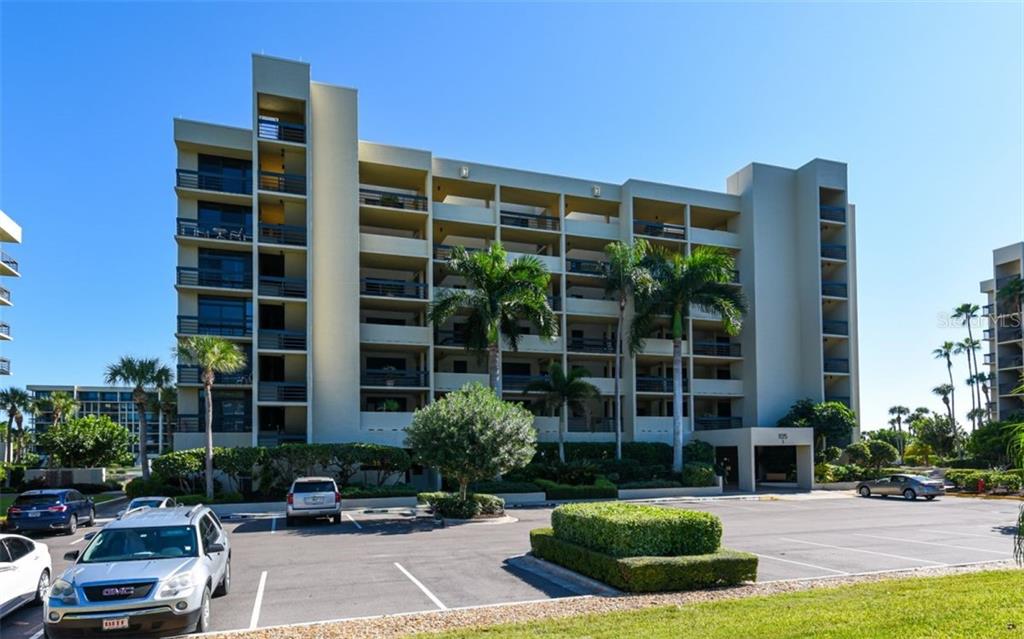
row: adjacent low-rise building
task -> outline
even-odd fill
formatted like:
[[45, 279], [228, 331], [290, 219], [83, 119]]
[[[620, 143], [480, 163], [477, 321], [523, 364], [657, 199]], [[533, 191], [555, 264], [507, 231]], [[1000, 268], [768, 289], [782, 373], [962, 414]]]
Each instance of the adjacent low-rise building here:
[[1024, 241], [993, 250], [992, 278], [981, 281], [980, 291], [988, 297], [982, 314], [987, 318], [988, 326], [983, 333], [983, 340], [987, 346], [984, 362], [989, 368], [989, 408], [996, 420], [1008, 419], [1015, 414], [1024, 414], [1024, 394], [1013, 392], [1024, 383], [1021, 376], [1024, 372], [1024, 336], [1022, 332], [1021, 301], [1019, 297], [1005, 294], [1014, 282], [1024, 278]]

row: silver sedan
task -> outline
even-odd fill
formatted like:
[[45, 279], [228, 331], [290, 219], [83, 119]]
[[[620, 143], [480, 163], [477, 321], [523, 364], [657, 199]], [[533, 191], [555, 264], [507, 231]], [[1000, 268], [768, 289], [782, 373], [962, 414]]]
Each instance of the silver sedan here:
[[919, 496], [931, 501], [937, 496], [945, 494], [944, 482], [917, 475], [910, 475], [898, 474], [859, 482], [855, 490], [863, 497], [869, 497], [873, 495], [879, 495], [886, 497], [893, 495], [901, 496], [908, 500], [916, 500]]

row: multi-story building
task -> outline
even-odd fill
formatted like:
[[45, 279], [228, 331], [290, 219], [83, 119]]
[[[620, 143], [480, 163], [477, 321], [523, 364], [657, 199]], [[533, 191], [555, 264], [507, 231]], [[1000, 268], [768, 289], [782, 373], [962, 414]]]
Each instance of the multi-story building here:
[[[22, 240], [22, 228], [0, 209], [0, 244], [11, 243], [20, 244]], [[6, 253], [6, 251], [0, 250], [0, 278], [12, 277], [16, 278], [20, 277], [20, 269], [18, 261]], [[0, 285], [0, 308], [13, 306], [12, 296], [11, 292], [6, 286]], [[10, 325], [7, 321], [0, 319], [0, 343], [7, 342], [12, 340]], [[11, 363], [9, 358], [0, 355], [0, 375], [11, 375]]]
[[[132, 452], [137, 456], [139, 452], [139, 415], [133, 400], [133, 392], [131, 387], [105, 386], [50, 385], [27, 385], [28, 391], [33, 398], [46, 399], [56, 392], [63, 392], [73, 397], [78, 403], [77, 417], [90, 415], [105, 416], [128, 429], [136, 437]], [[171, 448], [170, 424], [159, 413], [154, 406], [146, 412], [148, 438], [148, 455], [153, 456]], [[33, 416], [33, 430], [38, 434], [45, 432], [53, 423], [53, 415], [44, 402], [42, 411]], [[156, 395], [152, 393], [154, 401]]]
[[1024, 336], [1022, 332], [1022, 316], [1020, 299], [1013, 299], [1002, 293], [1014, 281], [1024, 277], [1024, 241], [993, 250], [993, 277], [980, 283], [981, 292], [987, 295], [987, 303], [982, 312], [988, 320], [988, 328], [983, 331], [983, 339], [987, 346], [984, 363], [988, 365], [991, 378], [989, 385], [989, 407], [996, 419], [1006, 419], [1016, 413], [1024, 414], [1024, 395], [1013, 392], [1021, 385], [1024, 372]]
[[[672, 411], [683, 411], [687, 439], [697, 436], [714, 444], [744, 490], [759, 480], [797, 475], [801, 485], [811, 485], [812, 461], [810, 432], [773, 428], [794, 401], [805, 398], [858, 404], [854, 209], [848, 202], [845, 164], [816, 159], [796, 170], [753, 163], [729, 177], [722, 193], [631, 179], [621, 184], [549, 175], [436, 157], [431, 152], [359, 141], [357, 91], [310, 81], [309, 64], [254, 55], [251, 127], [240, 128], [185, 120], [174, 121], [177, 152], [178, 337], [210, 333], [237, 341], [251, 356], [248, 370], [219, 379], [213, 400], [216, 445], [270, 445], [285, 441], [370, 441], [400, 445], [414, 410], [470, 381], [487, 381], [485, 360], [465, 350], [460, 317], [436, 328], [426, 322], [429, 303], [441, 290], [464, 285], [445, 268], [452, 245], [480, 250], [499, 240], [512, 256], [533, 255], [551, 271], [550, 301], [560, 320], [560, 336], [551, 342], [526, 334], [516, 351], [503, 353], [505, 399], [522, 400], [525, 383], [544, 374], [549, 361], [586, 368], [602, 394], [585, 414], [569, 416], [570, 441], [611, 441], [612, 371], [617, 305], [605, 296], [601, 274], [608, 242], [638, 238], [685, 253], [699, 246], [716, 246], [737, 258], [736, 284], [744, 289], [751, 305], [740, 336], [729, 338], [716, 315], [695, 310], [686, 325], [684, 405], [672, 406], [672, 354], [668, 318], [658, 323], [641, 352], [625, 359], [624, 370], [624, 439], [672, 442]], [[203, 405], [197, 370], [179, 368], [179, 419], [175, 447], [200, 446]], [[541, 440], [557, 437], [557, 418], [536, 417]]]

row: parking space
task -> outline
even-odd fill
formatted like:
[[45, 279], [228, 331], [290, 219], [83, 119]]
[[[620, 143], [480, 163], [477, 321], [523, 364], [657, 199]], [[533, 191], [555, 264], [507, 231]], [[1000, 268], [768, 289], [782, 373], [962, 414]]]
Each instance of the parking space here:
[[[226, 523], [233, 547], [233, 583], [230, 595], [213, 601], [213, 628], [222, 630], [535, 600], [578, 594], [507, 564], [506, 560], [529, 551], [528, 531], [550, 523], [550, 508], [510, 510], [519, 522], [501, 525], [475, 524], [441, 528], [424, 521], [392, 514], [348, 512], [341, 525], [320, 521], [285, 528], [283, 518], [262, 518]], [[838, 497], [811, 500], [792, 495], [778, 500], [713, 500], [663, 505], [713, 512], [723, 518], [726, 546], [756, 553], [760, 556], [759, 581], [804, 579], [1010, 559], [1017, 503], [949, 498], [928, 502]], [[32, 639], [40, 629], [40, 610], [23, 609], [0, 623], [0, 635], [5, 639]], [[61, 557], [66, 550], [81, 547], [82, 530], [73, 537], [46, 537], [57, 572], [67, 566]]]

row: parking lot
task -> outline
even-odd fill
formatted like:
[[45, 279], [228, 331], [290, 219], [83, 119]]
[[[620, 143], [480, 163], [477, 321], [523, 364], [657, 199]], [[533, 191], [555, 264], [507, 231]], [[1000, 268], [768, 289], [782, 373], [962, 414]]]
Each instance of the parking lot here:
[[[213, 601], [213, 628], [221, 630], [525, 601], [580, 594], [508, 564], [506, 560], [529, 551], [528, 530], [549, 524], [550, 508], [510, 510], [519, 522], [499, 525], [477, 524], [441, 528], [427, 522], [374, 513], [349, 512], [341, 525], [318, 521], [287, 529], [282, 518], [264, 518], [226, 523], [233, 547], [233, 583], [230, 595]], [[756, 553], [760, 558], [759, 581], [802, 579], [1010, 559], [1018, 502], [947, 498], [930, 502], [813, 495], [790, 495], [776, 500], [717, 500], [663, 505], [709, 511], [723, 518], [726, 546]], [[32, 607], [12, 614], [0, 624], [3, 639], [30, 639], [40, 636], [41, 609]], [[57, 573], [67, 566], [62, 557], [67, 549], [82, 548], [82, 531], [73, 536], [46, 537]]]

